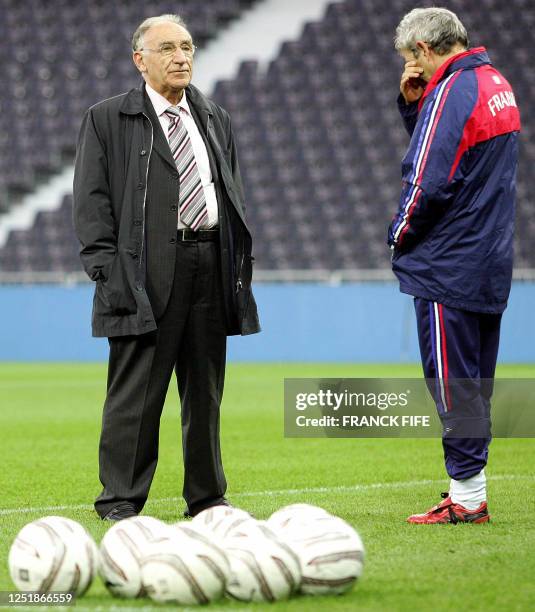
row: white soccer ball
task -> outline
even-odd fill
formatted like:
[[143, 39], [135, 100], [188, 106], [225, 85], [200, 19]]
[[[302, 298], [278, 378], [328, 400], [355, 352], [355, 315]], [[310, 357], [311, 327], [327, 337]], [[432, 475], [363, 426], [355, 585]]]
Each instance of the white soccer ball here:
[[302, 572], [301, 591], [306, 594], [341, 594], [351, 589], [362, 574], [365, 555], [365, 551], [362, 540], [356, 530], [339, 517], [317, 517], [305, 522], [299, 527], [286, 532], [286, 540], [299, 557]]
[[218, 505], [209, 508], [201, 512], [192, 519], [191, 523], [195, 528], [204, 533], [210, 533], [223, 540], [234, 528], [243, 522], [252, 519], [252, 516], [244, 510], [230, 506]]
[[201, 530], [191, 522], [185, 521], [181, 521], [172, 526], [183, 539], [185, 547], [193, 546], [197, 555], [203, 555], [206, 557], [211, 557], [212, 560], [225, 576], [225, 583], [230, 576], [230, 564], [228, 558], [219, 538], [215, 539]]
[[329, 512], [320, 507], [304, 503], [298, 503], [285, 506], [274, 512], [269, 518], [267, 522], [269, 527], [277, 532], [289, 530], [310, 520], [316, 518], [322, 518], [332, 516]]
[[183, 605], [204, 604], [217, 600], [224, 594], [228, 577], [230, 573], [230, 567], [226, 554], [215, 544], [188, 524], [173, 525], [172, 531], [166, 538], [155, 541], [147, 546], [141, 565], [141, 572], [144, 589], [151, 599], [160, 602], [168, 602]]
[[[300, 588], [301, 574], [299, 559], [289, 546], [282, 542], [266, 527], [262, 525], [256, 525], [256, 535], [253, 526], [249, 523], [246, 529], [249, 533], [239, 530], [225, 540], [226, 551], [230, 561], [231, 573], [226, 592], [229, 598], [247, 602], [256, 601], [266, 601], [271, 602], [288, 598]], [[257, 534], [262, 531], [262, 535]]]
[[83, 595], [90, 586], [98, 568], [98, 549], [93, 539], [81, 524], [65, 517], [47, 516], [32, 522], [23, 527], [16, 537], [10, 549], [8, 561], [11, 578], [19, 590], [46, 593], [55, 591], [75, 593], [78, 597]]
[[240, 539], [245, 538], [249, 539], [254, 538], [270, 538], [272, 539], [277, 537], [273, 529], [271, 529], [266, 521], [261, 520], [257, 520], [251, 517], [250, 519], [241, 521], [228, 529], [224, 539], [225, 546], [226, 544], [232, 545], [232, 542], [236, 543], [234, 539], [236, 538]]
[[108, 590], [115, 596], [127, 598], [136, 598], [144, 595], [141, 578], [141, 559], [145, 548], [148, 543], [165, 536], [170, 527], [158, 519], [147, 516], [135, 516], [118, 522], [107, 531], [101, 542], [100, 549], [101, 561], [99, 571], [101, 577]]

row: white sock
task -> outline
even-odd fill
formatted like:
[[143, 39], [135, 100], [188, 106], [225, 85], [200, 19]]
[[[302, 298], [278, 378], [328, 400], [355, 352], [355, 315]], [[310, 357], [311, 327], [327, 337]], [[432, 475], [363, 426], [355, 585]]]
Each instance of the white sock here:
[[478, 508], [482, 502], [486, 501], [486, 477], [484, 468], [480, 473], [470, 478], [462, 480], [457, 480], [451, 479], [450, 484], [449, 494], [453, 502], [461, 505], [470, 510], [474, 510]]

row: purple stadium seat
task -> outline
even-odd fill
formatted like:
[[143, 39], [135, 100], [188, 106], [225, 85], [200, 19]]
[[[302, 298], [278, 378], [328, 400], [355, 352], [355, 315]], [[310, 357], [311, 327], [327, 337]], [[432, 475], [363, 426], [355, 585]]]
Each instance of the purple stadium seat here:
[[[256, 263], [258, 269], [279, 268], [388, 268], [390, 255], [385, 243], [386, 228], [398, 202], [400, 183], [400, 161], [409, 143], [395, 107], [402, 61], [392, 48], [392, 35], [399, 20], [415, 3], [411, 0], [348, 0], [329, 5], [321, 23], [307, 23], [299, 40], [285, 42], [264, 75], [255, 61], [244, 61], [234, 79], [218, 82], [212, 97], [231, 113], [238, 143], [249, 218], [255, 238]], [[152, 0], [142, 5], [124, 0], [111, 3], [62, 0], [52, 3], [41, 0], [0, 0], [0, 45], [4, 51], [6, 80], [12, 85], [0, 90], [0, 207], [6, 206], [5, 187], [19, 192], [33, 188], [37, 171], [56, 170], [62, 155], [72, 155], [82, 112], [93, 102], [136, 85], [140, 81], [132, 69], [128, 52], [130, 32], [145, 14], [176, 10], [168, 1]], [[535, 268], [535, 207], [533, 203], [535, 190], [533, 129], [535, 94], [532, 63], [535, 11], [527, 0], [482, 0], [479, 4], [454, 0], [452, 5], [470, 29], [472, 45], [486, 44], [496, 66], [504, 71], [517, 93], [524, 125], [518, 187], [517, 266]], [[37, 269], [80, 270], [76, 244], [71, 227], [71, 196], [56, 211], [39, 216], [29, 241], [24, 232], [13, 232], [0, 255], [0, 270]], [[206, 40], [223, 23], [252, 3], [246, 0], [183, 0], [179, 6], [197, 40]], [[28, 89], [28, 74], [37, 88], [41, 113], [35, 113]], [[40, 144], [38, 153], [31, 150], [36, 139]], [[434, 5], [434, 0], [422, 0], [421, 6]]]

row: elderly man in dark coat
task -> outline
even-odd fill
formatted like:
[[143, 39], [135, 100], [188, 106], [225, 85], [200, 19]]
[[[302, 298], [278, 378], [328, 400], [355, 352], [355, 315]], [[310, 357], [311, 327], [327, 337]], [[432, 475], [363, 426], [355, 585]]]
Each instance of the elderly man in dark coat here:
[[86, 271], [96, 285], [93, 308], [93, 336], [108, 336], [110, 347], [108, 378], [99, 455], [102, 492], [94, 504], [100, 517], [116, 521], [140, 513], [145, 503], [157, 464], [160, 415], [174, 368], [181, 401], [183, 454], [185, 471], [183, 494], [187, 504], [186, 515], [195, 515], [207, 507], [225, 503], [226, 482], [222, 465], [219, 437], [219, 419], [224, 379], [227, 335], [257, 333], [259, 328], [256, 306], [251, 290], [252, 263], [251, 236], [244, 218], [244, 200], [235, 142], [227, 112], [208, 99], [190, 83], [195, 48], [190, 34], [179, 15], [165, 15], [144, 20], [133, 35], [133, 59], [144, 80], [143, 86], [94, 105], [84, 116], [78, 144], [74, 183], [74, 223], [81, 246], [81, 258]]

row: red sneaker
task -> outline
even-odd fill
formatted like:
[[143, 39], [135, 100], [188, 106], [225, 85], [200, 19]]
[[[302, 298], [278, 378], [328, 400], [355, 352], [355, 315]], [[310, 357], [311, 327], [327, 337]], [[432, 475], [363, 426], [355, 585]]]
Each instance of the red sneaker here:
[[443, 501], [423, 514], [416, 514], [408, 517], [407, 522], [415, 524], [446, 524], [469, 523], [482, 523], [489, 522], [490, 518], [488, 511], [486, 502], [482, 502], [480, 506], [474, 510], [469, 510], [459, 504], [454, 504], [450, 498], [448, 493], [442, 493]]

